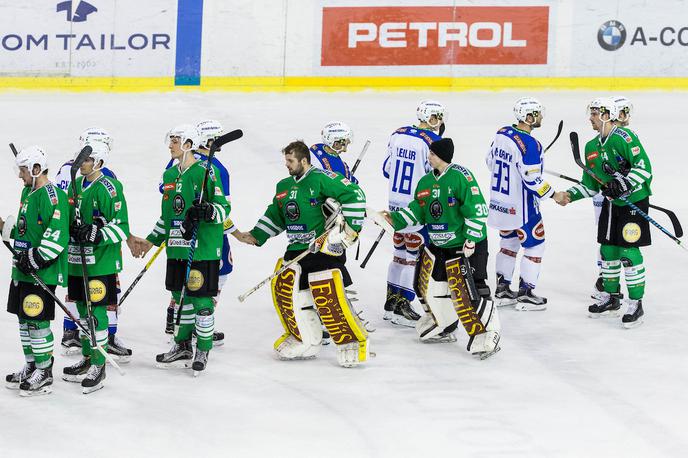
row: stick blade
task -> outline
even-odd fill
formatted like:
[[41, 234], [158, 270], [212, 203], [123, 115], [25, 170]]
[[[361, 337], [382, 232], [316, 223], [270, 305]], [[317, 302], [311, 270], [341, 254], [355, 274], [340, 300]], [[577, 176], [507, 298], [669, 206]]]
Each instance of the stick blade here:
[[17, 156], [19, 152], [18, 151], [13, 143], [9, 143], [9, 146], [12, 152], [15, 157]]
[[73, 164], [71, 166], [70, 170], [70, 174], [73, 181], [76, 173], [80, 168], [83, 163], [92, 153], [92, 147], [89, 145], [85, 145], [82, 149], [78, 154], [74, 160]]
[[214, 140], [211, 146], [215, 151], [220, 148], [225, 144], [237, 140], [243, 137], [243, 131], [240, 129], [236, 129], [221, 136]]
[[577, 132], [573, 131], [569, 134], [571, 147], [574, 160], [579, 166], [583, 167], [584, 165], [581, 160], [579, 144], [579, 140]]
[[11, 232], [16, 223], [16, 219], [14, 215], [10, 214], [5, 219], [3, 228], [2, 233], [2, 239], [5, 243], [10, 241]]

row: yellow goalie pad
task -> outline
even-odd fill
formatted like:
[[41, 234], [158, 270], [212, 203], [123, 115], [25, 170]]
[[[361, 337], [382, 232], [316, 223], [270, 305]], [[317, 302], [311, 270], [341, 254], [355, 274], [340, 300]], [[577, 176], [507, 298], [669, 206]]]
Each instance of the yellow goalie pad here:
[[[274, 305], [285, 332], [274, 344], [275, 349], [292, 334], [298, 341], [302, 341], [295, 313], [295, 308], [298, 297], [298, 280], [300, 276], [301, 270], [300, 266], [296, 263], [274, 278], [271, 282], [271, 292]], [[281, 268], [284, 262], [282, 257], [277, 262], [275, 272]]]
[[367, 349], [368, 333], [363, 324], [352, 308], [346, 296], [342, 275], [340, 269], [331, 269], [326, 271], [317, 272], [309, 274], [309, 287], [316, 307], [323, 323], [330, 334], [333, 341], [336, 345], [342, 345], [353, 342], [358, 342], [358, 362], [366, 361], [368, 353]]

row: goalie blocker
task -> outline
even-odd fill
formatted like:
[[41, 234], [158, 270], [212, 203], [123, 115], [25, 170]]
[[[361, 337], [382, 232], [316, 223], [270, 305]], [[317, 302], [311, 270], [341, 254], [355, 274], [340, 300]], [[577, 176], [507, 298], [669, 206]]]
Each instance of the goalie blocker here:
[[[347, 297], [345, 291], [348, 275], [343, 264], [338, 268], [322, 268], [329, 258], [330, 264], [337, 263], [337, 258], [319, 253], [309, 255], [283, 272], [272, 280], [271, 285], [273, 302], [285, 332], [273, 343], [278, 359], [285, 360], [298, 360], [315, 358], [320, 351], [323, 334], [321, 320], [331, 336], [337, 352], [338, 363], [344, 367], [354, 367], [366, 361], [368, 357], [368, 345], [367, 332]], [[282, 267], [284, 260], [280, 259], [276, 265], [275, 272]]]
[[473, 280], [472, 270], [467, 258], [458, 249], [444, 249], [432, 245], [424, 247], [417, 264], [414, 286], [426, 313], [417, 323], [416, 328], [421, 341], [426, 343], [441, 342], [452, 342], [456, 340], [453, 334], [460, 321], [469, 337], [467, 350], [476, 355], [485, 358], [499, 351], [499, 344], [501, 326], [497, 310], [490, 298], [480, 296]]

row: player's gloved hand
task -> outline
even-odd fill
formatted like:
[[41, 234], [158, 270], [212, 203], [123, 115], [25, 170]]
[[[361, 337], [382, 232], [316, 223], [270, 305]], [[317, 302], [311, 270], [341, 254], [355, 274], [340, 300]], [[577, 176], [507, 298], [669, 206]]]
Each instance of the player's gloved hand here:
[[208, 222], [213, 222], [216, 216], [216, 211], [213, 205], [208, 202], [204, 201], [199, 202], [195, 201], [192, 206], [187, 212], [186, 216], [187, 220], [189, 217], [193, 222], [197, 222], [202, 220]]
[[198, 222], [192, 220], [189, 216], [189, 212], [187, 212], [187, 216], [180, 226], [180, 231], [184, 240], [190, 241], [193, 237], [193, 233], [197, 226]]
[[475, 249], [475, 242], [467, 239], [465, 241], [463, 245], [463, 252], [464, 256], [468, 258], [469, 257], [474, 253]]
[[35, 247], [28, 250], [20, 252], [16, 261], [16, 266], [23, 274], [30, 275], [46, 266], [49, 262], [42, 257]]
[[622, 199], [628, 197], [632, 192], [633, 185], [626, 177], [619, 172], [615, 172], [612, 176], [612, 180], [602, 187], [602, 194], [606, 197], [614, 199]]
[[75, 241], [79, 243], [84, 243], [88, 242], [94, 244], [98, 244], [102, 241], [103, 237], [101, 227], [97, 221], [92, 224], [83, 224], [79, 226], [75, 226], [73, 229], [72, 235]]

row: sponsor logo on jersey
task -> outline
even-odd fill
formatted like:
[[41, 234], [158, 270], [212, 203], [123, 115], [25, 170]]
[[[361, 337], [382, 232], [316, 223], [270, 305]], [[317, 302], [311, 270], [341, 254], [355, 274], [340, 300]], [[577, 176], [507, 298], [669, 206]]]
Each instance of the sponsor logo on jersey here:
[[97, 303], [102, 301], [106, 297], [107, 293], [107, 289], [105, 283], [98, 279], [93, 279], [89, 281], [89, 285], [90, 297], [93, 303]]
[[314, 230], [309, 232], [287, 232], [288, 244], [298, 243], [309, 243], [316, 238], [316, 234]]
[[109, 193], [111, 197], [115, 197], [117, 195], [115, 187], [109, 180], [105, 179], [101, 181], [103, 185], [106, 188]]
[[344, 178], [340, 181], [347, 186], [348, 186], [352, 183], [346, 178]]
[[222, 190], [220, 187], [216, 186], [215, 189], [214, 194], [217, 196], [221, 196], [223, 195], [223, 191]]
[[451, 196], [448, 196], [447, 200], [448, 202], [448, 206], [451, 207], [455, 206], [457, 201], [455, 197]]
[[115, 212], [120, 211], [122, 205], [121, 201], [119, 201], [114, 203], [114, 210]]
[[442, 223], [436, 224], [438, 223], [433, 223], [428, 225], [428, 229], [431, 231], [444, 231], [448, 230], [448, 224], [446, 223]]
[[626, 142], [627, 143], [631, 143], [633, 140], [631, 136], [628, 133], [621, 129], [616, 129], [615, 132], [617, 134], [623, 138]]
[[472, 185], [471, 190], [472, 195], [479, 195], [480, 193], [479, 187], [473, 186]]
[[330, 178], [333, 179], [337, 178], [337, 174], [331, 171], [327, 170], [322, 170], [322, 172]]
[[60, 220], [61, 218], [61, 214], [60, 210], [56, 209], [55, 209], [53, 213], [53, 219]]
[[295, 221], [299, 219], [301, 215], [300, 214], [300, 209], [297, 203], [293, 201], [290, 201], [286, 204], [285, 209], [285, 213], [287, 218], [291, 221]]
[[187, 248], [191, 246], [191, 242], [189, 239], [188, 241], [183, 239], [184, 238], [170, 238], [167, 242], [168, 247], [173, 248]]
[[597, 158], [599, 157], [599, 152], [595, 151], [592, 152], [586, 156], [586, 158], [588, 161], [592, 161]]
[[189, 273], [189, 277], [187, 283], [188, 289], [191, 291], [197, 291], [201, 289], [204, 283], [204, 276], [199, 270], [195, 269], [191, 269]]
[[502, 213], [506, 214], [510, 214], [512, 215], [516, 214], [516, 211], [514, 207], [510, 207], [508, 208], [500, 204], [492, 202], [490, 202], [489, 209], [492, 210]]
[[429, 237], [433, 243], [439, 245], [443, 245], [456, 238], [456, 234], [452, 232], [429, 232]]
[[174, 197], [172, 205], [175, 215], [180, 215], [184, 212], [185, 206], [185, 201], [183, 197], [178, 194], [174, 196]]
[[527, 238], [527, 234], [520, 228], [515, 230], [517, 236], [520, 242], [523, 243]]
[[513, 137], [512, 137], [515, 142], [521, 151], [525, 153], [526, 151], [526, 147], [524, 143], [518, 134], [514, 134]]
[[309, 202], [311, 206], [317, 206], [319, 202], [318, 202], [317, 198], [309, 198]]
[[624, 240], [629, 243], [635, 243], [640, 239], [641, 235], [641, 227], [637, 223], [631, 222], [626, 224], [625, 224], [622, 230], [622, 235]]
[[38, 225], [42, 225], [43, 224], [43, 220], [40, 214], [37, 217], [37, 223]]
[[26, 233], [27, 229], [27, 224], [25, 215], [21, 215], [17, 222], [17, 228], [18, 234], [23, 237]]
[[20, 250], [27, 250], [31, 247], [31, 243], [28, 241], [19, 240], [15, 240], [14, 243], [14, 248]]
[[621, 22], [614, 20], [610, 20], [603, 23], [599, 28], [597, 32], [597, 40], [599, 45], [606, 51], [614, 51], [620, 48], [625, 42], [627, 34], [626, 28]]
[[47, 192], [50, 200], [53, 205], [57, 205], [58, 204], [58, 200], [56, 192], [54, 187], [50, 184], [46, 186], [45, 187]]
[[542, 221], [541, 221], [533, 228], [532, 232], [533, 236], [536, 240], [544, 240], [545, 238], [545, 231], [544, 226]]
[[537, 190], [539, 191], [537, 191], [540, 196], [544, 196], [546, 193], [550, 191], [551, 187], [548, 183], [546, 183]]
[[307, 226], [304, 224], [289, 224], [286, 226], [287, 230], [287, 231], [294, 232], [303, 232], [307, 230]]
[[430, 213], [433, 218], [438, 219], [442, 216], [443, 212], [443, 209], [441, 204], [438, 200], [434, 200], [430, 205]]
[[631, 148], [631, 153], [632, 151], [633, 156], [638, 156], [636, 155], [640, 154], [640, 147], [638, 146], [636, 146]]
[[28, 294], [24, 299], [22, 303], [22, 308], [25, 315], [32, 318], [39, 316], [43, 312], [44, 308], [44, 303], [41, 297], [35, 294]]
[[279, 200], [284, 198], [286, 197], [288, 193], [287, 191], [284, 191], [275, 195], [275, 199]]
[[430, 190], [428, 189], [423, 189], [425, 190], [418, 191], [416, 195], [417, 199], [421, 199], [429, 196], [430, 194]]
[[467, 229], [467, 234], [475, 238], [479, 238], [483, 237], [483, 236], [482, 232], [479, 232], [471, 229]]

